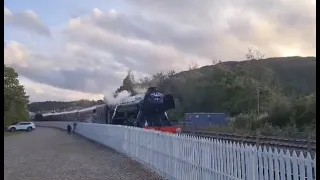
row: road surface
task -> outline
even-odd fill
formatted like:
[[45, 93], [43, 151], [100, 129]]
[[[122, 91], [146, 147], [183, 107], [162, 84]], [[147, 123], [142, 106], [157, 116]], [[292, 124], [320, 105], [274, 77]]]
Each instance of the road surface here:
[[4, 137], [4, 180], [86, 180], [159, 180], [162, 178], [147, 170], [137, 163], [129, 158], [110, 149], [97, 144], [76, 135], [70, 135], [60, 130], [49, 128], [37, 128], [34, 132]]

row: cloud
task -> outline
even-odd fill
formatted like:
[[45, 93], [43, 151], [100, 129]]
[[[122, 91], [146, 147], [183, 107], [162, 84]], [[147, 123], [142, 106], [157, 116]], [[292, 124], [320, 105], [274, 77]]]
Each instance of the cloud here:
[[[196, 39], [201, 41], [194, 43], [190, 40], [189, 43], [183, 43], [177, 46], [189, 52], [197, 53], [206, 57], [215, 55], [224, 60], [235, 59], [239, 59], [245, 53], [246, 49], [241, 47], [255, 46], [265, 52], [270, 56], [281, 56], [282, 52], [277, 51], [279, 46], [291, 49], [297, 50], [302, 49], [303, 55], [307, 54], [311, 55], [315, 55], [315, 39], [316, 9], [314, 0], [296, 0], [292, 1], [280, 0], [268, 0], [264, 1], [246, 0], [232, 1], [204, 0], [199, 3], [192, 0], [178, 0], [173, 2], [169, 0], [159, 1], [150, 3], [150, 1], [144, 0], [127, 0], [131, 5], [135, 7], [137, 13], [140, 12], [145, 16], [150, 17], [154, 17], [178, 26], [182, 24], [186, 26], [191, 26], [189, 33], [185, 36], [192, 37], [198, 35]], [[156, 37], [166, 36], [169, 31], [161, 31]], [[175, 37], [169, 39], [175, 41]], [[174, 28], [174, 25], [169, 26]]]
[[[119, 15], [113, 11], [104, 13], [97, 9], [94, 9], [92, 13], [86, 16], [70, 20], [69, 24], [63, 31], [65, 38], [70, 42], [77, 44], [83, 44], [98, 49], [98, 50], [112, 54], [115, 60], [137, 71], [150, 74], [156, 73], [158, 71], [164, 69], [169, 69], [169, 67], [179, 70], [185, 69], [185, 65], [196, 61], [200, 63], [205, 62], [206, 59], [177, 50], [174, 46], [165, 44], [160, 44], [140, 37], [128, 36], [123, 32], [123, 34], [119, 34], [121, 31], [131, 32], [135, 31], [133, 26], [128, 25], [114, 24], [117, 22], [124, 22], [115, 18]], [[104, 25], [108, 25], [110, 21], [110, 28], [114, 27], [116, 29], [111, 29], [103, 28]]]
[[49, 37], [51, 37], [51, 33], [49, 28], [45, 25], [33, 11], [27, 11], [16, 13], [11, 12], [8, 8], [4, 8], [4, 24], [13, 26], [28, 30], [28, 31], [41, 35]]
[[103, 98], [103, 94], [85, 93], [77, 91], [74, 91], [58, 88], [44, 84], [40, 83], [37, 83], [29, 79], [22, 76], [21, 77], [20, 75], [19, 80], [22, 85], [24, 85], [26, 93], [30, 96], [29, 100], [32, 102], [45, 101], [49, 100], [70, 101], [84, 99], [94, 100], [98, 100]]
[[109, 90], [110, 91], [116, 88], [121, 82], [123, 76], [125, 76], [127, 69], [120, 64], [114, 63], [113, 64], [111, 55], [101, 53], [99, 54], [87, 47], [69, 44], [58, 54], [46, 54], [46, 55], [33, 52], [17, 42], [13, 41], [8, 41], [4, 49], [4, 63], [14, 68], [19, 74], [39, 83], [43, 83], [60, 88], [93, 93], [102, 93]]
[[[200, 65], [210, 64], [213, 56], [223, 61], [232, 60], [243, 60], [248, 47], [256, 47], [268, 56], [291, 56], [296, 55], [305, 56], [316, 55], [316, 17], [314, 0], [267, 0], [263, 1], [247, 0], [229, 1], [203, 0], [199, 3], [192, 0], [159, 1], [135, 0], [124, 0], [128, 10], [121, 12], [111, 8], [108, 12], [96, 8], [85, 14], [72, 18], [67, 22], [61, 22], [65, 25], [61, 29], [56, 30], [59, 41], [56, 48], [44, 51], [45, 45], [40, 43], [41, 49], [31, 49], [16, 41], [6, 41], [5, 46], [5, 63], [13, 67], [23, 76], [35, 82], [62, 89], [97, 94], [104, 94], [112, 92], [120, 85], [128, 70], [132, 69], [136, 75], [140, 77], [149, 74], [153, 74], [160, 71], [173, 69], [177, 71], [185, 70], [189, 64], [196, 62]], [[5, 7], [5, 24], [9, 24], [10, 20], [18, 27], [24, 27], [23, 23], [11, 17], [27, 16], [25, 12], [13, 14]], [[33, 20], [38, 23], [38, 28], [46, 29], [42, 22]], [[36, 19], [36, 15], [29, 12], [28, 19]], [[45, 31], [50, 33], [50, 29]]]
[[[195, 60], [201, 64], [208, 63], [212, 57], [216, 56], [223, 60], [242, 60], [249, 46], [257, 47], [270, 56], [274, 56], [290, 55], [315, 55], [315, 6], [308, 1], [298, 0], [294, 3], [280, 0], [269, 0], [261, 2], [251, 0], [225, 1], [204, 0], [199, 3], [190, 0], [184, 1], [164, 1], [151, 3], [145, 0], [132, 1], [126, 0], [132, 5], [134, 13], [123, 13], [114, 11], [104, 12], [97, 9], [93, 10], [91, 14], [70, 20], [67, 30], [68, 40], [89, 44], [95, 47], [111, 51], [115, 54], [123, 54], [128, 55], [137, 63], [133, 67], [145, 64], [150, 67], [148, 62], [153, 61], [163, 62], [162, 69], [168, 61], [179, 64], [185, 64]], [[132, 54], [129, 50], [134, 52], [134, 59]], [[139, 53], [143, 51], [143, 57]], [[150, 56], [151, 52], [155, 57]]]

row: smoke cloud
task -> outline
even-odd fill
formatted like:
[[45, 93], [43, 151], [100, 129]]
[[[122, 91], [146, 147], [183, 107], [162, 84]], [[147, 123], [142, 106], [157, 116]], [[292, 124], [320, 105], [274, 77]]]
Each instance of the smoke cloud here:
[[147, 88], [145, 87], [134, 87], [134, 91], [138, 94], [143, 94], [147, 92]]
[[109, 105], [114, 105], [118, 104], [124, 99], [131, 96], [131, 94], [127, 91], [121, 91], [123, 92], [119, 92], [117, 96], [115, 98], [113, 94], [106, 94], [104, 97], [104, 102], [108, 104]]

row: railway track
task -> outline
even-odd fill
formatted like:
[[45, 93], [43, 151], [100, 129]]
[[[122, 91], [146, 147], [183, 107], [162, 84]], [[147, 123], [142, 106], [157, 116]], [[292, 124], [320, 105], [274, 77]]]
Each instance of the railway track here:
[[259, 136], [245, 135], [226, 133], [209, 132], [199, 131], [184, 130], [182, 133], [200, 137], [219, 139], [227, 141], [236, 142], [246, 143], [248, 144], [264, 146], [274, 148], [283, 148], [292, 150], [305, 152], [309, 152], [313, 155], [316, 151], [316, 141], [312, 140], [302, 139], [292, 139], [276, 137], [268, 136]]

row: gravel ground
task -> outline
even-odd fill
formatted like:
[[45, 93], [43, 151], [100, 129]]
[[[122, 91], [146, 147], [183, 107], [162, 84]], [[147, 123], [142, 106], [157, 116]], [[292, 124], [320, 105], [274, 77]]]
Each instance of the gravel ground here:
[[4, 137], [4, 180], [86, 180], [161, 180], [160, 177], [149, 171], [136, 162], [121, 154], [76, 135], [70, 135], [60, 130], [48, 128], [37, 128], [35, 131], [18, 135]]

